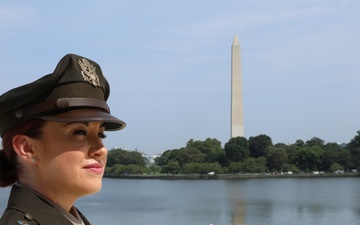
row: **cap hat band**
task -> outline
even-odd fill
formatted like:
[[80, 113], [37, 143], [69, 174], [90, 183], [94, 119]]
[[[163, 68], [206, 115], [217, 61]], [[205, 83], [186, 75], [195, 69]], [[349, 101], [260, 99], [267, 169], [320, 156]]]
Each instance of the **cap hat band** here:
[[64, 109], [74, 107], [85, 107], [83, 106], [90, 107], [98, 108], [102, 109], [107, 112], [110, 113], [110, 110], [106, 102], [102, 100], [90, 98], [60, 98], [56, 101], [56, 105], [60, 108]]
[[36, 105], [27, 107], [22, 109], [15, 110], [15, 114], [17, 118], [25, 117], [33, 115], [40, 114], [45, 115], [49, 113], [53, 113], [57, 111], [65, 111], [69, 109], [77, 108], [81, 108], [85, 107], [89, 108], [98, 108], [105, 112], [110, 113], [110, 110], [106, 102], [103, 101], [98, 99], [88, 98], [58, 98], [60, 99], [46, 101]]

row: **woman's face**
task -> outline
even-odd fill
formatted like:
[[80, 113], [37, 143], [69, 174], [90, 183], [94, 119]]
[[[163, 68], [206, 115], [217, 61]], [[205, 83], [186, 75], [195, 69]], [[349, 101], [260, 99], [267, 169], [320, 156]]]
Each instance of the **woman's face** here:
[[65, 195], [71, 195], [79, 197], [97, 192], [100, 190], [107, 157], [107, 149], [103, 146], [104, 128], [100, 122], [73, 122], [69, 123], [55, 122], [46, 122], [43, 128], [42, 136], [40, 140], [32, 139], [32, 144], [35, 154], [34, 156], [37, 161], [35, 177], [40, 187], [58, 196]]

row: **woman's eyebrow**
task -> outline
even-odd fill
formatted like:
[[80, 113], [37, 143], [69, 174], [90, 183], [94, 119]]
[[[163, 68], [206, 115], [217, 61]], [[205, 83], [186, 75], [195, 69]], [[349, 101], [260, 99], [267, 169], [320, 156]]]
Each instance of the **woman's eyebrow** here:
[[[65, 123], [64, 127], [65, 126], [68, 126], [74, 124], [82, 124], [88, 127], [89, 126], [89, 122], [79, 121], [81, 122], [77, 121], [75, 122], [69, 122]], [[104, 128], [106, 127], [104, 122], [102, 122], [99, 127], [100, 128]]]
[[86, 126], [89, 126], [89, 122], [80, 122], [76, 121], [78, 122], [68, 122], [64, 124], [64, 126], [68, 126], [74, 124], [82, 124]]

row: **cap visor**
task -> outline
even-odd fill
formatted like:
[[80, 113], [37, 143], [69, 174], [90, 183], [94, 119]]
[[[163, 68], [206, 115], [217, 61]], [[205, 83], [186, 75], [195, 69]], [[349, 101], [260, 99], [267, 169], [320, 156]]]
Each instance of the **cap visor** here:
[[104, 122], [105, 130], [110, 131], [120, 130], [124, 128], [126, 125], [126, 123], [111, 115], [103, 111], [94, 109], [77, 109], [75, 110], [71, 110], [63, 113], [52, 115], [47, 115], [38, 117], [38, 118], [49, 121], [60, 122]]

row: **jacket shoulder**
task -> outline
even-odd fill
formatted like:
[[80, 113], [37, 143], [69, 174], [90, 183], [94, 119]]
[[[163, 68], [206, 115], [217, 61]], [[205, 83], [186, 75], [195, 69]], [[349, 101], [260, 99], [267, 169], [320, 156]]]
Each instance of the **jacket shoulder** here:
[[34, 220], [33, 219], [32, 215], [20, 211], [15, 209], [9, 209], [9, 208], [5, 210], [0, 220], [0, 225], [39, 225], [39, 223], [38, 223]]

